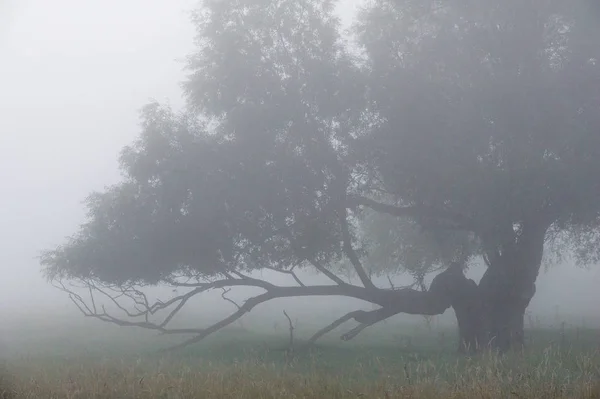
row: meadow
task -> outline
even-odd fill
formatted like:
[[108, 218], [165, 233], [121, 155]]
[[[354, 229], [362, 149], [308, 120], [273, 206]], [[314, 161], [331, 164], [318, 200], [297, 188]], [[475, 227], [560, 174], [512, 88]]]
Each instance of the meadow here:
[[487, 353], [471, 357], [457, 356], [455, 330], [447, 326], [428, 327], [423, 323], [390, 322], [372, 327], [350, 342], [341, 342], [335, 331], [311, 347], [304, 342], [320, 323], [300, 324], [295, 327], [293, 346], [289, 346], [288, 325], [276, 326], [265, 321], [232, 326], [196, 345], [169, 354], [157, 353], [158, 349], [177, 342], [181, 337], [160, 336], [145, 331], [120, 328], [91, 320], [53, 318], [45, 320], [23, 318], [2, 327], [5, 349], [0, 383], [4, 392], [0, 398], [120, 398], [124, 399], [145, 398], [179, 399], [186, 398], [512, 398], [600, 398], [600, 330], [563, 324], [552, 327], [532, 327], [527, 331], [528, 345], [525, 351], [502, 356]]

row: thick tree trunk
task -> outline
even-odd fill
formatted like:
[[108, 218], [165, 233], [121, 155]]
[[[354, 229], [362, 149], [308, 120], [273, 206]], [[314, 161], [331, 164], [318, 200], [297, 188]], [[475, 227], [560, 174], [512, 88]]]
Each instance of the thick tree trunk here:
[[524, 324], [525, 312], [535, 293], [535, 283], [541, 262], [541, 251], [543, 243], [536, 247], [519, 248], [518, 256], [508, 256], [496, 259], [496, 263], [491, 264], [478, 285], [473, 280], [467, 279], [461, 271], [450, 268], [440, 275], [439, 281], [432, 282], [431, 290], [443, 291], [438, 287], [444, 287], [457, 318], [459, 330], [459, 352], [470, 353], [486, 348], [503, 352], [513, 349], [521, 349], [524, 344]]
[[[526, 309], [535, 292], [534, 276], [530, 273], [506, 273], [506, 269], [488, 269], [478, 287], [474, 281], [464, 277], [456, 280], [453, 287], [451, 303], [457, 317], [460, 341], [459, 352], [469, 353], [483, 349], [493, 349], [503, 352], [513, 349], [521, 349], [524, 344], [524, 319]], [[518, 271], [527, 271], [527, 267], [520, 267]]]
[[477, 286], [473, 281], [465, 278], [458, 295], [452, 299], [452, 305], [457, 318], [459, 333], [459, 353], [473, 353], [482, 349], [493, 349], [503, 352], [513, 349], [523, 348], [524, 342], [524, 322], [525, 312], [531, 296], [526, 297], [512, 295], [488, 296], [481, 286]]
[[466, 278], [459, 264], [454, 264], [434, 278], [430, 287], [429, 292], [438, 297], [443, 298], [451, 305], [455, 312], [458, 321], [459, 335], [458, 351], [462, 353], [473, 353], [481, 348], [485, 331], [483, 321], [483, 309], [478, 286], [474, 281]]
[[[472, 288], [469, 300], [473, 302], [470, 306], [457, 302], [455, 309], [458, 318], [461, 338], [470, 343], [476, 335], [478, 348], [489, 348], [504, 352], [513, 349], [522, 349], [525, 341], [524, 328], [525, 312], [536, 291], [535, 283], [541, 266], [545, 236], [548, 225], [541, 220], [530, 219], [527, 223], [523, 223], [519, 234], [514, 234], [513, 241], [505, 242], [499, 249], [492, 250], [489, 257], [490, 263], [476, 290]], [[461, 312], [463, 318], [469, 322], [460, 323]], [[491, 244], [488, 248], [498, 248]], [[457, 311], [458, 306], [463, 310]]]
[[[366, 327], [399, 313], [430, 315], [442, 314], [448, 307], [453, 307], [458, 321], [459, 336], [458, 351], [464, 353], [473, 353], [483, 349], [491, 349], [505, 352], [511, 349], [521, 349], [524, 345], [524, 322], [525, 312], [535, 293], [535, 284], [541, 264], [545, 234], [547, 226], [540, 222], [529, 224], [522, 224], [518, 233], [505, 234], [513, 240], [500, 245], [494, 240], [483, 246], [488, 249], [488, 267], [478, 286], [473, 280], [466, 278], [460, 264], [454, 263], [435, 277], [427, 291], [419, 291], [407, 289], [397, 291], [389, 290], [369, 289], [367, 295], [362, 288], [354, 296], [361, 299], [363, 294], [367, 300], [383, 307], [369, 312], [361, 311], [351, 312], [315, 334], [311, 342], [349, 319], [354, 319], [360, 323], [358, 327], [341, 337], [345, 340], [351, 339]], [[347, 291], [351, 287], [341, 287]]]
[[483, 315], [481, 303], [478, 293], [478, 288], [474, 281], [465, 279], [464, 289], [461, 296], [452, 301], [452, 306], [455, 312], [458, 324], [459, 339], [458, 348], [459, 353], [473, 353], [477, 351], [484, 345], [485, 337], [485, 329], [483, 323]]
[[490, 338], [490, 345], [501, 352], [505, 352], [511, 349], [522, 349], [524, 345], [524, 320], [526, 305], [517, 301], [508, 299], [506, 302], [491, 304], [489, 316], [490, 321], [488, 335]]

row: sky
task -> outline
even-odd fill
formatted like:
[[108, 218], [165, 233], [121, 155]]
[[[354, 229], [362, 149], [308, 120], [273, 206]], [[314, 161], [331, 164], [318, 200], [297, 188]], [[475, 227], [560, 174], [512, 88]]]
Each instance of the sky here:
[[[193, 50], [194, 30], [187, 13], [196, 5], [196, 0], [113, 0], [93, 1], [71, 0], [0, 0], [0, 181], [2, 185], [0, 216], [0, 312], [20, 306], [24, 309], [44, 309], [67, 305], [66, 298], [43, 280], [37, 258], [41, 250], [60, 244], [64, 237], [73, 233], [83, 220], [82, 200], [91, 192], [118, 181], [117, 157], [121, 148], [131, 142], [138, 133], [138, 110], [152, 99], [170, 103], [176, 108], [184, 106], [179, 83], [185, 78], [182, 59]], [[586, 272], [571, 265], [563, 265], [540, 277], [532, 307], [548, 310], [560, 303], [563, 311], [588, 312], [600, 301], [600, 266]], [[358, 1], [345, 2], [344, 15], [347, 19]]]
[[0, 180], [2, 184], [2, 205], [0, 209], [0, 305], [10, 303], [17, 291], [24, 291], [22, 300], [33, 304], [56, 292], [41, 279], [39, 265], [36, 259], [40, 250], [59, 244], [63, 237], [73, 233], [83, 217], [82, 201], [88, 193], [118, 181], [117, 157], [121, 148], [132, 141], [138, 132], [138, 110], [153, 98], [179, 107], [183, 104], [179, 84], [184, 78], [182, 59], [193, 49], [194, 31], [187, 12], [196, 2], [188, 0], [108, 0], [87, 2], [79, 0], [0, 0]]

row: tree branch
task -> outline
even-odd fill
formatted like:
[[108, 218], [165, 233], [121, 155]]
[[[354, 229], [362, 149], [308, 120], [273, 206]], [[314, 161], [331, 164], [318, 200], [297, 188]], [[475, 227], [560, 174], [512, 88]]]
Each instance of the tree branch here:
[[338, 327], [342, 324], [352, 319], [356, 320], [360, 325], [341, 336], [341, 340], [349, 340], [353, 338], [366, 328], [402, 312], [399, 308], [389, 307], [385, 307], [376, 310], [370, 311], [359, 310], [350, 312], [336, 320], [313, 335], [308, 341], [309, 343], [313, 343], [321, 337]]
[[293, 333], [294, 327], [290, 317], [289, 316], [286, 311], [287, 310], [283, 310], [283, 313], [284, 315], [287, 319], [289, 327], [289, 343], [288, 350], [293, 350], [294, 337]]
[[333, 281], [337, 283], [339, 285], [350, 285], [344, 281], [339, 277], [330, 271], [328, 270], [315, 259], [313, 258], [306, 258], [306, 260], [314, 266], [318, 271], [322, 273]]
[[[343, 335], [341, 337], [342, 340], [347, 341], [352, 339], [355, 337], [366, 328], [391, 317], [397, 314], [402, 313], [398, 309], [390, 308], [382, 308], [371, 312], [367, 312], [363, 315], [360, 315], [355, 319], [361, 323], [361, 324]], [[444, 313], [442, 311], [436, 314]]]
[[230, 298], [229, 298], [225, 295], [231, 291], [231, 288], [222, 288], [222, 293], [221, 295], [222, 299], [232, 304], [239, 310], [242, 307], [235, 302], [235, 301]]
[[327, 326], [316, 332], [307, 342], [311, 344], [315, 342], [324, 335], [328, 333], [336, 328], [342, 324], [366, 312], [361, 310], [356, 311], [350, 312], [336, 320]]
[[349, 196], [346, 202], [348, 207], [363, 206], [367, 207], [377, 212], [391, 215], [399, 217], [408, 217], [422, 219], [435, 219], [437, 224], [441, 224], [447, 228], [471, 231], [478, 231], [476, 224], [469, 218], [457, 213], [446, 210], [441, 210], [436, 208], [423, 206], [407, 206], [401, 207], [393, 205], [381, 203], [369, 198], [361, 196]]
[[208, 336], [216, 332], [239, 319], [254, 308], [256, 306], [267, 301], [275, 298], [271, 293], [267, 292], [258, 296], [250, 298], [236, 312], [205, 329], [197, 330], [197, 335], [194, 337], [179, 344], [163, 350], [160, 352], [173, 351], [201, 341]]
[[306, 260], [310, 263], [320, 272], [339, 285], [348, 285], [344, 281], [325, 267], [318, 262], [314, 257], [308, 256], [302, 248], [298, 248], [292, 235], [289, 230], [284, 229], [280, 229], [280, 234], [288, 239], [293, 249], [301, 260]]
[[344, 252], [351, 262], [361, 281], [365, 288], [372, 289], [376, 288], [372, 281], [368, 276], [363, 267], [357, 255], [352, 246], [351, 237], [348, 224], [347, 215], [347, 210], [344, 206], [340, 213], [340, 221], [342, 233], [343, 241], [343, 248]]
[[[432, 290], [434, 283], [429, 291], [419, 291], [407, 288], [396, 290], [369, 288], [347, 284], [304, 286], [280, 286], [261, 280], [244, 276], [240, 274], [240, 278], [227, 278], [215, 281], [180, 284], [191, 289], [187, 292], [163, 302], [159, 300], [151, 305], [144, 294], [132, 285], [128, 286], [105, 285], [93, 280], [75, 280], [71, 286], [90, 292], [91, 308], [86, 302], [74, 289], [69, 289], [61, 280], [53, 281], [56, 287], [68, 293], [70, 299], [84, 315], [121, 326], [138, 327], [157, 331], [163, 334], [194, 334], [194, 337], [170, 349], [176, 349], [198, 342], [213, 333], [239, 319], [259, 304], [277, 298], [312, 296], [342, 296], [355, 298], [381, 306], [379, 310], [351, 312], [315, 334], [313, 341], [335, 328], [344, 322], [353, 318], [361, 325], [343, 335], [341, 339], [351, 339], [366, 327], [399, 313], [426, 315], [442, 314], [450, 305], [445, 290]], [[213, 289], [221, 289], [223, 299], [234, 304], [238, 310], [229, 316], [206, 328], [167, 328], [168, 324], [192, 297]], [[238, 304], [225, 297], [232, 287], [243, 287], [262, 288], [265, 292], [248, 299], [242, 304]], [[92, 292], [96, 291], [105, 297], [129, 318], [134, 319], [144, 317], [143, 321], [121, 319], [108, 313], [104, 306], [100, 307]], [[442, 273], [434, 278], [435, 287], [444, 288], [448, 273]], [[160, 311], [168, 311], [163, 321], [153, 322], [148, 317]], [[120, 301], [132, 301], [138, 312], [130, 312]]]
[[291, 275], [298, 284], [300, 286], [306, 286], [299, 278], [295, 272], [293, 271], [294, 267], [293, 267], [289, 270], [278, 269], [273, 267], [266, 266], [262, 267], [265, 269], [274, 271], [279, 273]]

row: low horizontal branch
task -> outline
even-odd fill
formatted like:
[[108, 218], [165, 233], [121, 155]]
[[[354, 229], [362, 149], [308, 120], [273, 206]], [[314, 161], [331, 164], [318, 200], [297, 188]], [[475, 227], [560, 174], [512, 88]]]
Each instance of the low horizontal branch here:
[[[57, 286], [67, 293], [74, 303], [85, 316], [92, 317], [121, 326], [132, 326], [155, 330], [163, 334], [194, 334], [194, 337], [170, 349], [175, 349], [198, 342], [213, 333], [241, 318], [258, 305], [273, 299], [294, 297], [321, 296], [339, 296], [350, 297], [379, 305], [383, 308], [372, 311], [361, 311], [351, 312], [317, 333], [315, 339], [351, 319], [356, 320], [360, 325], [342, 337], [344, 340], [352, 338], [366, 327], [399, 313], [422, 315], [435, 315], [443, 313], [450, 306], [449, 299], [438, 290], [420, 291], [408, 288], [398, 290], [362, 287], [349, 284], [303, 286], [279, 286], [263, 280], [248, 277], [228, 278], [211, 282], [185, 283], [184, 286], [191, 288], [188, 292], [163, 302], [159, 301], [152, 305], [148, 304], [146, 297], [135, 288], [122, 288], [123, 293], [113, 286], [105, 290], [97, 282], [81, 280], [84, 284], [84, 288], [88, 289], [92, 306], [88, 306], [81, 296], [61, 283]], [[253, 287], [262, 289], [266, 292], [247, 299], [242, 305], [235, 304], [238, 310], [207, 328], [181, 328], [171, 329], [166, 326], [191, 298], [203, 292], [213, 289], [224, 289], [226, 294], [233, 287]], [[97, 291], [105, 296], [129, 317], [145, 316], [145, 321], [126, 320], [110, 315], [103, 306], [99, 310], [93, 296], [93, 291]], [[174, 306], [162, 322], [151, 322], [147, 316]], [[118, 300], [133, 300], [135, 308], [141, 305], [144, 309], [135, 314], [128, 311]], [[436, 287], [443, 287], [443, 273], [435, 277]], [[142, 301], [130, 293], [132, 292], [142, 298]]]

